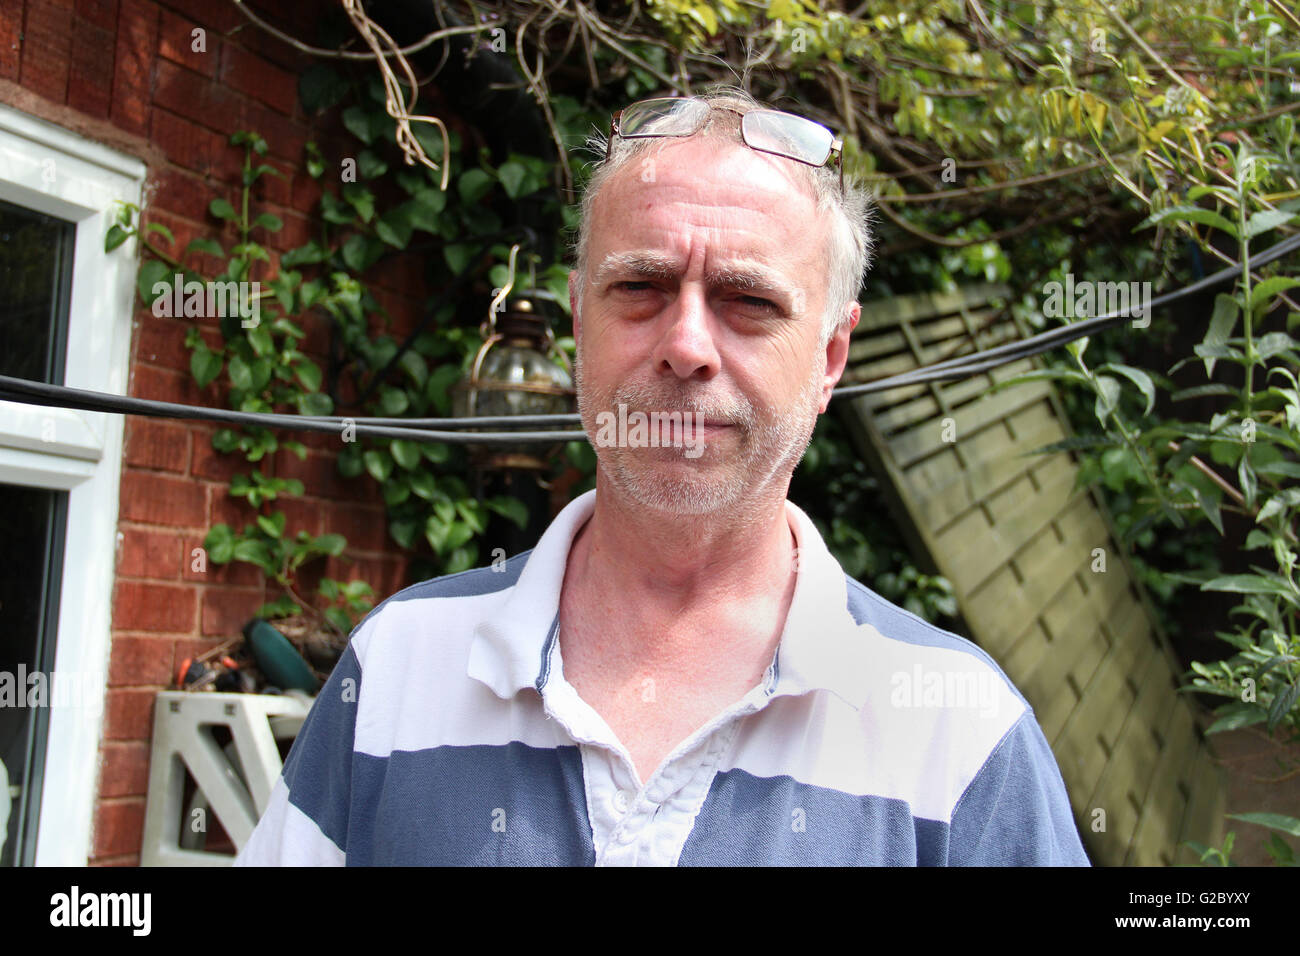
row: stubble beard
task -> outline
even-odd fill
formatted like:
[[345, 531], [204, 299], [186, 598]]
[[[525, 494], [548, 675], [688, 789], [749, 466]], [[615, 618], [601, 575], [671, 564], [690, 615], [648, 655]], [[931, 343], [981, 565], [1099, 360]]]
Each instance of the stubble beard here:
[[631, 412], [696, 412], [712, 420], [732, 423], [733, 428], [705, 444], [698, 458], [686, 457], [686, 447], [596, 447], [600, 471], [618, 490], [642, 507], [680, 516], [746, 511], [749, 503], [757, 504], [764, 491], [780, 480], [782, 499], [791, 473], [807, 449], [818, 417], [825, 360], [817, 361], [791, 408], [759, 410], [743, 395], [706, 396], [699, 386], [631, 383], [593, 393], [583, 384], [580, 348], [573, 369], [580, 416], [589, 437], [597, 434], [597, 413], [608, 412], [616, 416], [620, 402]]

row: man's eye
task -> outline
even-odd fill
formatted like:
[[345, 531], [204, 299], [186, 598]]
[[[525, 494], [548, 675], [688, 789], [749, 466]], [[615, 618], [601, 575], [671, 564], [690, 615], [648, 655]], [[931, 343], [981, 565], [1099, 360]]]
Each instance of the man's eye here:
[[763, 298], [754, 296], [741, 296], [737, 300], [748, 306], [757, 307], [766, 310], [779, 310], [775, 303]]
[[619, 290], [633, 292], [645, 291], [651, 284], [647, 281], [633, 281], [629, 280], [615, 283], [614, 288]]

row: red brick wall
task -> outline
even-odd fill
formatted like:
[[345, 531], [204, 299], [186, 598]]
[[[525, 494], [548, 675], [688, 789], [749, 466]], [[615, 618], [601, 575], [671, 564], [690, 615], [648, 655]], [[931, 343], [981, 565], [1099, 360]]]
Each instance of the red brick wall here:
[[[289, 178], [264, 177], [258, 208], [278, 215], [286, 225], [276, 239], [256, 237], [282, 251], [305, 242], [319, 188], [301, 168], [304, 142], [316, 135], [297, 100], [296, 79], [308, 60], [244, 20], [237, 8], [224, 0], [5, 0], [0, 3], [0, 100], [138, 155], [149, 165], [145, 218], [168, 226], [181, 248], [198, 234], [234, 241], [205, 210], [218, 194], [237, 202], [242, 151], [227, 144], [237, 129], [254, 129], [268, 140], [269, 162]], [[225, 522], [239, 528], [252, 519], [249, 507], [226, 494], [230, 475], [252, 469], [241, 456], [214, 453], [206, 424], [126, 417], [110, 665], [94, 822], [92, 864], [138, 864], [144, 816], [154, 693], [168, 686], [181, 660], [234, 636], [259, 605], [279, 595], [252, 565], [232, 564], [191, 571], [191, 554], [214, 523]], [[306, 494], [277, 504], [288, 516], [287, 532], [339, 532], [348, 538], [347, 561], [320, 562], [313, 575], [366, 579], [380, 600], [403, 585], [407, 562], [388, 537], [381, 497], [368, 477], [345, 480], [334, 469], [337, 438], [309, 433], [280, 434], [308, 445], [306, 461], [283, 451], [261, 466], [265, 474], [300, 478]], [[216, 384], [200, 391], [190, 374], [184, 334], [193, 320], [159, 318], [138, 307], [132, 339], [130, 395], [226, 408]], [[375, 292], [393, 316], [395, 335], [410, 329], [426, 292], [411, 262], [393, 262]], [[271, 7], [276, 25], [311, 43], [314, 21], [329, 0]], [[329, 338], [325, 322], [306, 318], [303, 349], [324, 367]], [[210, 346], [221, 342], [217, 321], [199, 320]], [[191, 30], [206, 30], [206, 53], [191, 52]], [[275, 273], [265, 268], [252, 276], [264, 280]]]

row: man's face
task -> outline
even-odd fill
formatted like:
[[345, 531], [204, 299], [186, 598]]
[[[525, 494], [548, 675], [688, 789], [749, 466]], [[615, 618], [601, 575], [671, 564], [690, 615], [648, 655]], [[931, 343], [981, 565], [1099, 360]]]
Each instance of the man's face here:
[[686, 429], [672, 447], [596, 447], [602, 472], [608, 480], [645, 507], [677, 513], [710, 513], [772, 487], [783, 493], [845, 363], [849, 326], [822, 348], [818, 344], [829, 266], [829, 231], [790, 160], [765, 155], [741, 145], [690, 138], [631, 160], [603, 189], [593, 211], [589, 242], [589, 276], [570, 276], [571, 301], [578, 282], [584, 282], [581, 314], [574, 309], [579, 411], [589, 436], [598, 436], [598, 413], [651, 413], [693, 412], [705, 419], [701, 430]]

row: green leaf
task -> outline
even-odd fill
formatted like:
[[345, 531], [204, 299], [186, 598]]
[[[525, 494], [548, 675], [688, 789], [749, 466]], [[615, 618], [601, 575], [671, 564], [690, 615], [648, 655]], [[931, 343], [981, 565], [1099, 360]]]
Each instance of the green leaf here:
[[335, 106], [345, 97], [349, 89], [347, 80], [326, 64], [314, 64], [300, 76], [298, 84], [299, 95], [305, 112], [312, 114]]
[[1108, 376], [1100, 375], [1096, 377], [1097, 394], [1094, 406], [1094, 413], [1098, 420], [1104, 425], [1108, 416], [1118, 407], [1120, 388], [1118, 381]]
[[390, 522], [389, 529], [390, 534], [399, 545], [406, 549], [410, 549], [414, 546], [415, 536], [419, 527], [418, 522], [413, 519], [399, 519]]
[[1246, 238], [1249, 239], [1268, 231], [1288, 222], [1295, 217], [1295, 213], [1283, 210], [1263, 210], [1250, 216], [1246, 223]]
[[237, 214], [234, 208], [230, 202], [224, 198], [219, 197], [213, 199], [209, 205], [209, 211], [214, 217], [224, 220], [233, 220], [237, 218]]
[[527, 528], [529, 517], [526, 506], [519, 500], [513, 497], [499, 496], [485, 500], [484, 505], [488, 508], [513, 522], [523, 531]]
[[1267, 303], [1279, 293], [1300, 285], [1300, 279], [1287, 276], [1273, 276], [1265, 279], [1251, 288], [1250, 305], [1252, 311]]
[[208, 349], [206, 345], [202, 345], [191, 354], [190, 369], [200, 389], [207, 387], [220, 373], [223, 363], [220, 355]]
[[342, 117], [345, 128], [364, 143], [370, 145], [374, 140], [377, 134], [377, 124], [372, 123], [371, 115], [360, 106], [353, 105], [344, 110]]
[[523, 185], [528, 176], [528, 170], [520, 162], [508, 161], [499, 166], [498, 175], [503, 187], [510, 198], [514, 199], [523, 194]]
[[1139, 369], [1127, 365], [1108, 363], [1102, 367], [1123, 375], [1133, 381], [1146, 399], [1146, 407], [1143, 414], [1149, 415], [1153, 408], [1156, 395], [1154, 383], [1147, 373]]
[[450, 525], [444, 543], [444, 548], [449, 549], [459, 548], [472, 539], [474, 534], [469, 525], [462, 521], [453, 521]]
[[434, 514], [427, 517], [425, 525], [425, 535], [426, 539], [435, 553], [441, 555], [450, 529], [450, 524], [441, 519], [438, 515]]
[[284, 528], [286, 519], [284, 512], [276, 512], [273, 516], [259, 515], [256, 518], [256, 522], [259, 528], [269, 536], [275, 538], [281, 538]]
[[333, 533], [327, 533], [314, 538], [312, 542], [312, 548], [325, 554], [336, 557], [342, 554], [347, 542], [344, 535]]
[[393, 458], [400, 467], [409, 471], [417, 467], [422, 459], [416, 442], [400, 439], [394, 439], [389, 447]]
[[1248, 822], [1273, 829], [1294, 837], [1300, 837], [1300, 819], [1280, 814], [1260, 812], [1251, 812], [1239, 814], [1226, 814], [1227, 818]]
[[322, 380], [322, 371], [316, 363], [305, 357], [301, 357], [294, 367], [294, 374], [308, 391], [315, 392], [319, 391]]
[[1221, 707], [1215, 711], [1217, 718], [1206, 730], [1206, 735], [1239, 729], [1262, 722], [1267, 718], [1267, 712], [1259, 704], [1239, 702]]
[[326, 259], [327, 252], [320, 244], [313, 240], [302, 246], [285, 253], [281, 257], [281, 267], [288, 268], [303, 265], [320, 263]]
[[224, 523], [215, 526], [210, 530], [204, 540], [204, 547], [210, 560], [218, 564], [228, 563], [233, 557], [234, 545], [234, 538], [232, 529]]
[[409, 408], [409, 398], [405, 390], [386, 386], [380, 389], [380, 406], [384, 417], [396, 417], [401, 415]]
[[256, 217], [252, 225], [272, 232], [281, 230], [283, 227], [283, 221], [278, 217], [269, 213], [263, 212]]
[[448, 556], [444, 565], [444, 574], [455, 574], [460, 573], [473, 567], [475, 558], [476, 550], [472, 550], [473, 546], [465, 547], [456, 547]]
[[373, 219], [375, 212], [375, 196], [368, 188], [354, 183], [345, 183], [342, 187], [342, 197], [357, 210], [363, 221], [368, 223]]
[[358, 170], [362, 178], [366, 180], [378, 179], [383, 176], [388, 169], [388, 163], [377, 154], [369, 150], [363, 150], [357, 158], [358, 164]]
[[245, 360], [237, 355], [231, 357], [229, 364], [229, 375], [231, 383], [235, 388], [246, 391], [252, 387], [253, 379], [251, 370]]
[[462, 173], [457, 182], [458, 193], [464, 205], [471, 205], [477, 202], [491, 190], [493, 183], [492, 178], [481, 169], [473, 168]]
[[1227, 233], [1235, 238], [1238, 234], [1236, 226], [1221, 215], [1210, 210], [1195, 206], [1180, 205], [1167, 208], [1151, 216], [1136, 227], [1134, 231], [1149, 226], [1159, 224], [1171, 219], [1193, 222], [1211, 226]]
[[360, 475], [364, 469], [361, 450], [356, 442], [346, 442], [343, 449], [339, 453], [337, 459], [337, 467], [340, 474], [346, 478], [354, 478]]
[[169, 228], [162, 223], [152, 222], [146, 226], [146, 232], [156, 232], [166, 238], [168, 245], [175, 245], [175, 237]]
[[[1223, 346], [1231, 335], [1236, 325], [1239, 309], [1236, 299], [1229, 295], [1220, 293], [1216, 298], [1213, 312], [1206, 335], [1202, 341], [1202, 346], [1215, 348]], [[1215, 357], [1205, 357], [1206, 376], [1213, 375]]]
[[225, 253], [220, 243], [210, 238], [199, 237], [190, 241], [185, 248], [184, 255], [188, 256], [194, 253], [203, 253], [219, 258], [224, 258]]
[[235, 544], [234, 551], [234, 559], [258, 565], [269, 574], [274, 574], [279, 570], [273, 562], [272, 552], [263, 541], [257, 540], [244, 539]]
[[411, 491], [421, 498], [427, 501], [432, 499], [436, 493], [436, 482], [433, 476], [426, 471], [421, 470], [413, 473], [410, 477]]
[[170, 283], [171, 275], [167, 266], [163, 263], [155, 259], [148, 259], [141, 265], [138, 278], [138, 288], [142, 299], [146, 305], [152, 306], [156, 298], [153, 291], [155, 286], [161, 283], [168, 282], [169, 291], [162, 294], [170, 295]]
[[1275, 697], [1269, 711], [1267, 727], [1270, 734], [1288, 716], [1294, 705], [1300, 692], [1300, 681], [1294, 681], [1285, 687], [1284, 691]]
[[329, 395], [319, 392], [309, 392], [301, 394], [294, 399], [300, 414], [307, 416], [327, 416], [333, 413], [333, 401]]
[[387, 481], [392, 472], [393, 460], [391, 456], [377, 449], [372, 449], [364, 452], [363, 459], [366, 470], [375, 480], [381, 483]]
[[113, 224], [108, 231], [105, 237], [105, 251], [108, 252], [117, 248], [125, 242], [133, 234], [118, 224]]
[[462, 274], [471, 262], [477, 250], [474, 246], [468, 244], [452, 243], [444, 246], [443, 251], [444, 258], [452, 272], [456, 275]]
[[409, 375], [418, 389], [423, 389], [428, 378], [428, 367], [424, 358], [417, 352], [408, 348], [400, 357], [397, 364]]
[[403, 249], [408, 245], [411, 239], [413, 227], [401, 206], [382, 216], [375, 224], [376, 235], [384, 242], [396, 248]]

